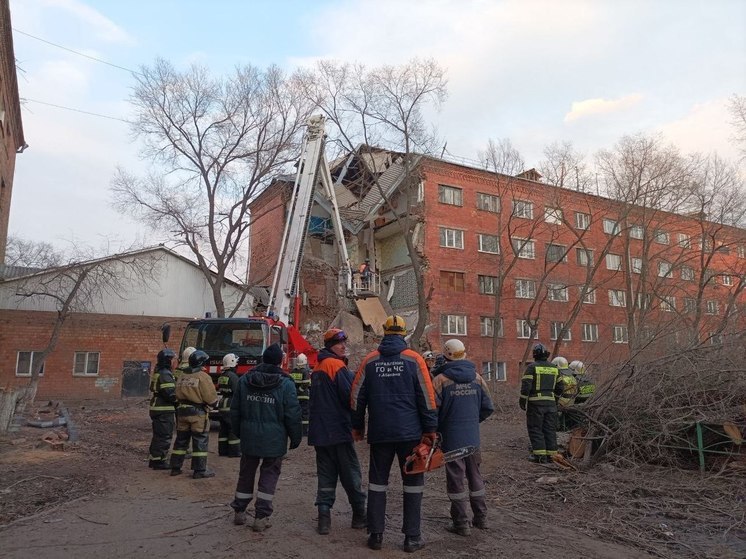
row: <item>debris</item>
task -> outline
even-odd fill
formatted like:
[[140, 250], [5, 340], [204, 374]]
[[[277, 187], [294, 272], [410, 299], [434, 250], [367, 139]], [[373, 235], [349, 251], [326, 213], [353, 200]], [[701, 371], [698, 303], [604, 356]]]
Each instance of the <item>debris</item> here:
[[559, 477], [555, 476], [542, 476], [535, 481], [540, 484], [551, 485], [555, 484], [559, 482]]

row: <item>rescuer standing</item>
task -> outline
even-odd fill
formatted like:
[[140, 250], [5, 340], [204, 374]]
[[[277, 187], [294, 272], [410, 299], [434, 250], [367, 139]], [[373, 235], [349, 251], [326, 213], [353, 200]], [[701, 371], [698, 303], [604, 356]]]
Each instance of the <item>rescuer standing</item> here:
[[218, 438], [218, 456], [241, 457], [240, 444], [240, 439], [234, 434], [231, 426], [230, 409], [232, 397], [237, 388], [239, 378], [236, 372], [236, 368], [238, 364], [238, 359], [235, 354], [230, 353], [224, 356], [220, 375], [217, 382], [218, 387], [217, 391], [220, 396], [220, 402], [218, 407], [220, 428]]
[[168, 347], [158, 352], [155, 372], [151, 375], [150, 384], [150, 390], [152, 394], [149, 410], [152, 426], [152, 437], [149, 452], [149, 467], [158, 470], [170, 469], [167, 459], [168, 452], [171, 445], [175, 423], [175, 406], [176, 402], [174, 377], [172, 372], [173, 362], [176, 356], [175, 352]]

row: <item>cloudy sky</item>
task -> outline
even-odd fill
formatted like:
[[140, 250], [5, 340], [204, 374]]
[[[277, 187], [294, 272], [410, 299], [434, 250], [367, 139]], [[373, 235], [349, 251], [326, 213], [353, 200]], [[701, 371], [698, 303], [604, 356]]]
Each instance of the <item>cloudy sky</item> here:
[[[569, 140], [586, 155], [611, 146], [624, 134], [657, 133], [686, 151], [714, 152], [736, 159], [726, 102], [733, 93], [746, 94], [746, 3], [742, 0], [324, 0], [306, 1], [260, 0], [10, 0], [21, 97], [25, 99], [22, 122], [29, 149], [17, 158], [9, 234], [60, 245], [73, 240], [95, 246], [154, 241], [142, 227], [116, 214], [110, 207], [109, 185], [117, 164], [136, 171], [145, 169], [125, 122], [130, 113], [127, 101], [133, 81], [127, 70], [147, 65], [160, 55], [182, 68], [197, 60], [220, 74], [243, 62], [261, 66], [276, 64], [290, 69], [326, 58], [375, 64], [403, 62], [415, 56], [436, 58], [448, 71], [449, 97], [434, 121], [451, 154], [474, 160], [490, 138], [510, 138], [530, 167], [537, 164], [547, 143]], [[71, 53], [60, 46], [109, 62], [118, 68]], [[56, 105], [104, 115], [95, 116], [50, 106]]]

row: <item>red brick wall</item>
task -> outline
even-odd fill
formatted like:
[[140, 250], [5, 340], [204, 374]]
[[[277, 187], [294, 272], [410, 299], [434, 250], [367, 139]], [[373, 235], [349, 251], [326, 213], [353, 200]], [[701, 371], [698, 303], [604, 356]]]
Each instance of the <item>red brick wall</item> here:
[[[121, 397], [123, 361], [150, 361], [154, 367], [157, 353], [163, 348], [160, 326], [169, 319], [162, 317], [145, 317], [90, 314], [75, 314], [65, 324], [56, 349], [45, 361], [44, 375], [40, 380], [37, 399], [115, 399]], [[15, 372], [18, 351], [40, 351], [46, 346], [55, 320], [55, 313], [47, 312], [3, 310], [0, 315], [0, 386], [22, 386], [29, 382], [29, 377], [16, 377]], [[99, 375], [89, 377], [73, 376], [74, 353], [79, 351], [100, 352]], [[184, 323], [173, 323], [169, 346], [178, 351]]]
[[251, 205], [251, 251], [249, 277], [249, 282], [254, 285], [271, 286], [284, 230], [285, 201], [288, 195], [288, 184], [278, 182], [273, 184], [258, 197]]

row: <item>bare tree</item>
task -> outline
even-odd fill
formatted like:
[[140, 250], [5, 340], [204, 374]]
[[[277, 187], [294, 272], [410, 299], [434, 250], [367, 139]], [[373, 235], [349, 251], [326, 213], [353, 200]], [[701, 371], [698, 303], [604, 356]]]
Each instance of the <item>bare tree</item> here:
[[590, 190], [593, 183], [593, 177], [584, 159], [583, 155], [575, 151], [571, 142], [555, 142], [546, 147], [543, 151], [545, 159], [541, 162], [538, 169], [547, 183], [560, 187], [585, 192]]
[[152, 66], [141, 68], [130, 100], [135, 111], [132, 134], [143, 141], [142, 155], [155, 166], [146, 177], [136, 177], [120, 168], [112, 183], [115, 208], [131, 215], [193, 253], [212, 291], [217, 315], [233, 314], [237, 309], [226, 309], [221, 293], [224, 278], [230, 276], [242, 283], [246, 275], [239, 271], [246, 257], [245, 242], [250, 227], [249, 202], [281, 171], [298, 159], [304, 126], [313, 106], [303, 93], [299, 73], [287, 77], [277, 66], [263, 70], [250, 66], [238, 67], [228, 77], [212, 77], [206, 68], [195, 65], [181, 73], [166, 61], [159, 58]]
[[733, 139], [741, 152], [741, 159], [746, 158], [746, 96], [734, 94], [729, 100], [728, 108], [732, 118], [731, 122], [735, 130], [735, 135]]

